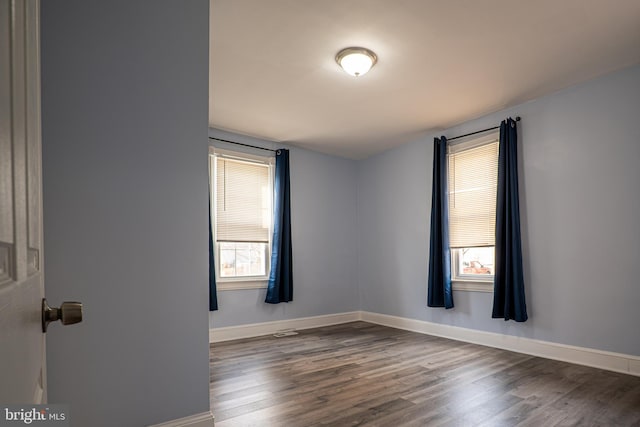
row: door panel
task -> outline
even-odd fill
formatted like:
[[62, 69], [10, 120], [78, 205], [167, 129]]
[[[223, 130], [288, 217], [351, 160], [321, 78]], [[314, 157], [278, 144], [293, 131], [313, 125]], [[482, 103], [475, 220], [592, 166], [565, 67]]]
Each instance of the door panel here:
[[42, 264], [41, 160], [39, 62], [39, 0], [0, 0], [0, 379], [0, 403], [41, 403], [46, 400], [46, 382], [44, 354], [45, 339], [41, 327], [41, 302], [44, 295]]

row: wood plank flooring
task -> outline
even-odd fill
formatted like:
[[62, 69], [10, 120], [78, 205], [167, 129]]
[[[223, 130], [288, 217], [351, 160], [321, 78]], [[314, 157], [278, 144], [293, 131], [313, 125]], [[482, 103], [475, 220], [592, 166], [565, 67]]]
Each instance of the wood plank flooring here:
[[308, 426], [548, 426], [640, 426], [640, 378], [567, 363], [360, 322], [300, 331], [299, 335], [280, 338], [270, 336], [213, 344], [211, 348], [211, 405], [216, 427], [275, 426], [297, 427]]

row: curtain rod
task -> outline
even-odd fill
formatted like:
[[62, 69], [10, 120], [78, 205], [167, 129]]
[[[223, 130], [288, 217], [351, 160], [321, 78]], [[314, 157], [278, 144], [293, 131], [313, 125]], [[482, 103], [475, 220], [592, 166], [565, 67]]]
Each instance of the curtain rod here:
[[208, 137], [209, 139], [238, 145], [267, 151], [276, 152], [281, 151], [278, 149], [272, 149], [261, 147], [233, 141], [218, 138], [212, 137]]
[[[451, 141], [454, 140], [484, 132], [492, 130], [499, 129], [500, 127], [501, 126], [497, 126], [489, 128], [469, 133], [451, 138], [447, 138], [447, 141]], [[521, 119], [518, 115], [515, 119], [516, 122], [520, 121]]]

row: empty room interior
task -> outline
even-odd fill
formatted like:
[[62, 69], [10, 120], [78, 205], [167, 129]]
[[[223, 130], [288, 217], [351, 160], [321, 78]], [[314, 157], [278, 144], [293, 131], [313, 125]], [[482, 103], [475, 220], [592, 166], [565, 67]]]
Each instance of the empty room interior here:
[[[515, 2], [317, 2], [213, 1], [211, 15], [209, 124], [211, 143], [217, 310], [211, 313], [212, 409], [217, 425], [449, 425], [632, 425], [640, 423], [640, 310], [640, 291], [635, 271], [640, 256], [639, 191], [640, 130], [636, 118], [640, 108], [640, 8], [636, 2]], [[279, 155], [225, 141], [289, 152], [291, 252], [282, 265], [271, 260], [271, 276], [265, 285], [230, 281], [261, 264], [256, 256], [229, 243], [225, 210], [233, 210], [225, 187], [234, 177], [226, 152]], [[501, 170], [502, 145], [507, 145], [508, 128], [515, 129], [514, 153], [519, 223], [509, 221], [513, 209], [496, 199], [508, 172]], [[370, 71], [355, 77], [339, 66], [342, 48], [366, 48], [356, 54], [372, 55]], [[276, 222], [273, 251], [287, 252], [285, 233]], [[448, 222], [447, 237], [439, 240], [441, 221]], [[273, 214], [283, 218], [275, 195]], [[440, 217], [443, 193], [448, 217]], [[439, 273], [443, 260], [450, 271]], [[499, 236], [499, 223], [509, 228]], [[292, 281], [286, 275], [292, 262]]]
[[489, 1], [383, 0], [144, 0], [106, 2], [71, 0], [40, 3], [43, 261], [48, 301], [82, 300], [85, 319], [70, 327], [51, 326], [46, 336], [46, 394], [48, 402], [70, 405], [73, 426], [192, 426], [640, 426], [640, 4], [639, 0]]

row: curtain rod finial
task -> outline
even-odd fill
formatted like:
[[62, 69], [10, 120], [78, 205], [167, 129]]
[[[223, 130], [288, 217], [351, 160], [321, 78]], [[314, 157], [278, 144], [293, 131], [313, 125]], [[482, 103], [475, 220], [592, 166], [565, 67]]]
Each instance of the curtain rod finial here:
[[520, 116], [516, 116], [515, 121], [521, 121], [521, 117]]

